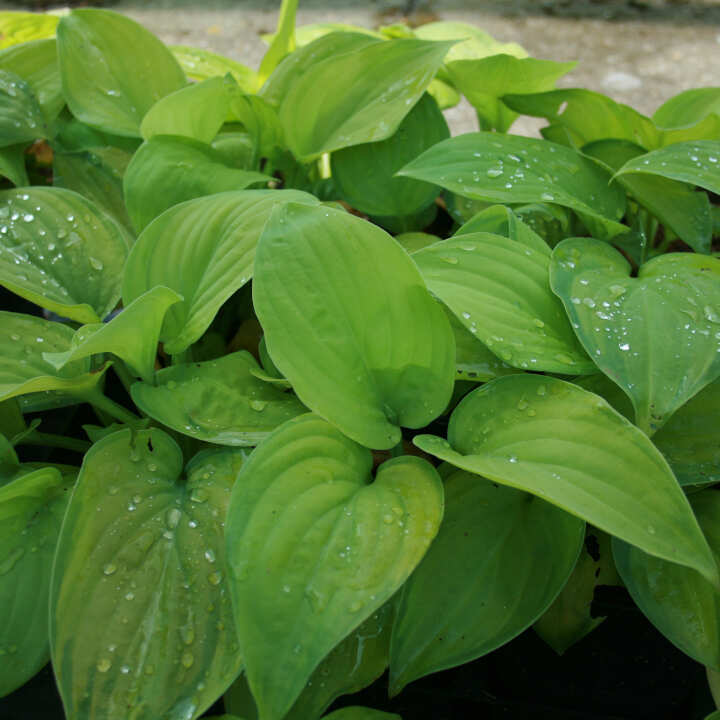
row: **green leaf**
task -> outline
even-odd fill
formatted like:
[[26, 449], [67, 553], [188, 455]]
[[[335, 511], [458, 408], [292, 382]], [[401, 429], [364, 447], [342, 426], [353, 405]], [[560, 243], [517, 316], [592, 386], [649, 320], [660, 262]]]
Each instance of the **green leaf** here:
[[244, 92], [254, 92], [258, 84], [256, 71], [228, 58], [201, 48], [178, 45], [173, 45], [168, 46], [188, 78], [195, 81], [202, 81], [213, 77], [224, 76], [229, 72]]
[[698, 140], [691, 142], [680, 142], [628, 161], [616, 174], [616, 178], [631, 173], [656, 175], [699, 186], [720, 195], [720, 140]]
[[515, 112], [510, 111], [501, 99], [504, 95], [514, 93], [539, 93], [554, 88], [556, 81], [575, 67], [576, 62], [562, 63], [532, 58], [520, 58], [507, 54], [499, 54], [479, 59], [463, 59], [446, 62], [446, 66], [453, 84], [468, 100], [477, 112], [480, 128], [484, 130], [494, 129], [505, 133], [519, 115]]
[[600, 585], [618, 585], [619, 581], [613, 560], [611, 548], [611, 538], [605, 533], [593, 528], [588, 528], [586, 541], [577, 563], [570, 577], [555, 601], [533, 626], [537, 634], [560, 655], [584, 637], [604, 621], [605, 617], [592, 617], [591, 606], [596, 588]]
[[364, 707], [356, 706], [350, 706], [335, 711], [326, 716], [324, 720], [402, 720], [401, 716], [393, 713], [389, 713]]
[[96, 147], [89, 150], [66, 152], [55, 150], [53, 157], [53, 184], [57, 187], [65, 188], [84, 196], [113, 218], [132, 234], [133, 229], [126, 210], [123, 192], [123, 176], [132, 156], [128, 151], [115, 147]]
[[29, 84], [18, 75], [7, 70], [0, 69], [0, 148], [22, 143], [26, 144], [37, 139], [45, 136], [44, 116], [33, 91]]
[[0, 48], [4, 48], [34, 40], [53, 37], [58, 23], [58, 15], [28, 12], [6, 11], [0, 13]]
[[131, 371], [147, 382], [152, 382], [159, 334], [165, 314], [170, 306], [184, 299], [171, 289], [161, 286], [156, 286], [134, 300], [107, 324], [98, 324], [82, 326], [73, 336], [70, 349], [59, 353], [43, 352], [43, 358], [58, 369], [64, 367], [67, 363], [96, 354], [113, 353], [127, 363]]
[[0, 52], [0, 69], [12, 72], [24, 79], [34, 94], [43, 112], [45, 123], [52, 123], [57, 118], [65, 103], [62, 93], [60, 76], [57, 58], [57, 47], [55, 39], [40, 39], [14, 46]]
[[438, 236], [422, 232], [406, 232], [395, 236], [395, 240], [411, 255], [419, 250], [441, 240]]
[[105, 132], [90, 126], [73, 117], [68, 109], [64, 107], [55, 124], [55, 136], [53, 140], [53, 148], [65, 152], [114, 148], [118, 148], [132, 154], [138, 149], [142, 142], [139, 137], [126, 137]]
[[385, 42], [379, 41], [316, 63], [294, 80], [280, 107], [280, 117], [288, 146], [299, 160], [306, 162], [325, 153], [358, 144], [384, 140], [394, 133], [412, 106], [419, 100], [439, 66], [450, 44], [404, 39]]
[[174, 365], [157, 372], [154, 385], [149, 382], [134, 384], [131, 389], [133, 400], [140, 409], [151, 417], [174, 430], [206, 442], [237, 446], [254, 446], [285, 421], [307, 411], [296, 398], [255, 377], [250, 371], [260, 368], [249, 352], [240, 351], [209, 362]]
[[413, 257], [430, 291], [447, 305], [466, 328], [495, 354], [513, 367], [573, 374], [586, 374], [596, 372], [594, 364], [586, 356], [576, 338], [560, 303], [551, 291], [548, 279], [549, 257], [519, 242], [488, 233], [471, 233], [452, 238], [416, 252]]
[[180, 89], [162, 98], [152, 106], [143, 119], [140, 128], [143, 139], [148, 140], [155, 135], [174, 135], [192, 138], [205, 143], [210, 143], [217, 134], [227, 117], [229, 110], [229, 91], [232, 86], [224, 77], [214, 77]]
[[712, 114], [720, 116], [720, 87], [706, 87], [687, 90], [672, 97], [658, 108], [652, 118], [654, 123], [660, 128], [683, 128], [697, 124]]
[[3, 621], [0, 631], [0, 654], [3, 658], [0, 674], [0, 698], [21, 686], [41, 669], [49, 658], [47, 609], [51, 569], [59, 530], [73, 478], [63, 478], [57, 468], [47, 467], [18, 476], [0, 488], [0, 605]]
[[25, 142], [17, 145], [0, 148], [0, 174], [10, 180], [16, 187], [25, 186], [30, 184], [25, 165]]
[[[661, 633], [685, 653], [702, 664], [720, 670], [720, 596], [716, 588], [692, 569], [648, 555], [639, 549], [614, 540], [613, 550], [618, 570], [629, 592], [642, 611]], [[717, 492], [709, 490], [691, 496], [689, 500], [716, 559], [720, 559], [720, 496]]]
[[165, 351], [176, 355], [200, 338], [223, 303], [252, 277], [256, 243], [274, 206], [290, 201], [318, 204], [317, 199], [305, 193], [292, 190], [255, 190], [222, 193], [193, 200], [171, 208], [143, 231], [129, 255], [125, 267], [123, 286], [123, 300], [126, 305], [156, 285], [163, 285], [177, 291], [185, 300], [170, 308], [166, 316], [160, 340], [165, 343]]
[[74, 10], [62, 17], [57, 29], [58, 55], [64, 96], [73, 115], [84, 123], [121, 136], [139, 137], [140, 124], [147, 111], [162, 97], [186, 85], [186, 80], [181, 68], [170, 51], [157, 37], [128, 17], [108, 10], [86, 8]]
[[175, 136], [156, 136], [143, 144], [130, 161], [124, 179], [124, 193], [128, 213], [136, 230], [140, 232], [155, 218], [172, 206], [192, 199], [227, 191], [241, 190], [253, 184], [271, 179], [264, 174], [233, 168], [226, 163], [223, 155], [206, 144], [192, 139]]
[[401, 438], [400, 427], [424, 427], [446, 408], [452, 391], [455, 351], [451, 330], [440, 305], [430, 295], [409, 255], [385, 232], [366, 221], [341, 211], [290, 203], [272, 213], [258, 246], [253, 292], [254, 308], [266, 334], [267, 348], [272, 359], [304, 404], [337, 426], [352, 439], [374, 449], [391, 449]]
[[418, 212], [431, 204], [439, 193], [439, 188], [415, 180], [394, 176], [405, 164], [434, 144], [449, 137], [450, 133], [445, 119], [436, 102], [426, 93], [407, 115], [392, 136], [383, 141], [357, 145], [332, 153], [332, 176], [336, 187], [342, 197], [354, 208], [371, 215], [408, 215]]
[[71, 363], [59, 371], [42, 357], [45, 352], [64, 352], [70, 345], [73, 334], [72, 329], [66, 325], [25, 314], [6, 312], [0, 312], [2, 323], [3, 352], [0, 356], [0, 399], [6, 399], [28, 393], [52, 390], [80, 390], [88, 384], [94, 385], [100, 374], [88, 375], [90, 364], [85, 360]]
[[295, 49], [295, 22], [298, 0], [282, 0], [281, 7], [279, 13], [277, 28], [269, 48], [261, 62], [258, 74], [258, 87], [262, 86], [283, 58]]
[[50, 635], [54, 672], [68, 717], [126, 717], [128, 707], [145, 717], [187, 720], [203, 713], [239, 672], [241, 665], [224, 571], [223, 523], [231, 489], [243, 456], [230, 450], [207, 451], [196, 456], [182, 473], [182, 454], [174, 441], [158, 429], [133, 433], [129, 430], [117, 432], [96, 443], [87, 454], [61, 530], [51, 585]]
[[516, 112], [526, 115], [546, 118], [555, 126], [563, 127], [570, 140], [577, 148], [589, 143], [610, 138], [628, 140], [646, 149], [657, 147], [660, 142], [660, 133], [651, 120], [627, 105], [621, 104], [602, 94], [585, 89], [574, 88], [531, 94], [514, 94], [503, 98], [504, 102]]
[[641, 266], [636, 278], [630, 277], [631, 267], [620, 253], [606, 243], [586, 238], [571, 238], [560, 243], [554, 251], [550, 274], [552, 289], [562, 300], [582, 345], [600, 369], [623, 389], [633, 402], [637, 425], [650, 434], [659, 428], [675, 411], [720, 374], [720, 260], [693, 253], [675, 253], [659, 256]]
[[418, 447], [456, 466], [500, 483], [528, 491], [582, 518], [599, 528], [639, 547], [652, 554], [696, 569], [714, 583], [718, 583], [718, 569], [685, 496], [664, 459], [645, 434], [611, 408], [602, 398], [564, 381], [537, 375], [522, 374], [496, 379], [474, 391], [464, 398], [452, 414], [448, 432], [449, 443], [435, 436], [419, 435], [412, 440]]
[[570, 208], [579, 214], [583, 221], [592, 223], [609, 236], [628, 231], [626, 227], [618, 222], [625, 212], [625, 194], [615, 185], [608, 185], [611, 176], [592, 161], [563, 146], [543, 140], [486, 132], [465, 134], [439, 143], [406, 166], [399, 174], [437, 184], [460, 195], [474, 199], [506, 203], [553, 203]]
[[698, 393], [674, 413], [661, 429], [653, 437], [653, 442], [663, 454], [682, 485], [701, 485], [720, 481], [720, 450], [716, 438], [716, 428], [720, 427], [720, 380], [715, 380]]
[[458, 41], [449, 49], [445, 59], [446, 64], [453, 61], [479, 59], [493, 55], [504, 54], [520, 58], [527, 57], [527, 53], [518, 43], [503, 43], [496, 40], [486, 32], [474, 25], [455, 21], [438, 21], [424, 24], [414, 29], [414, 36], [425, 40], [444, 41]]
[[454, 471], [444, 480], [446, 511], [439, 533], [427, 553], [402, 590], [391, 642], [390, 694], [397, 694], [408, 683], [425, 675], [469, 662], [501, 646], [524, 630], [543, 613], [561, 590], [576, 563], [584, 536], [585, 525], [583, 521], [527, 493], [492, 483], [468, 472]]
[[98, 322], [114, 309], [120, 296], [121, 273], [127, 254], [129, 236], [116, 222], [79, 194], [60, 188], [29, 187], [0, 192], [0, 283], [13, 292], [42, 307], [82, 323]]
[[243, 125], [253, 142], [253, 155], [250, 167], [258, 167], [260, 159], [264, 157], [270, 157], [277, 148], [285, 149], [283, 133], [277, 113], [274, 107], [261, 97], [254, 95], [241, 94], [236, 92], [231, 95], [230, 102], [230, 114]]
[[433, 466], [418, 457], [404, 456], [383, 463], [371, 482], [372, 454], [316, 416], [308, 414], [285, 423], [256, 449], [242, 469], [233, 490], [226, 528], [228, 560], [232, 576], [231, 586], [238, 636], [245, 655], [246, 673], [262, 720], [279, 720], [286, 715], [319, 662], [351, 631], [384, 604], [408, 577], [426, 551], [439, 526], [442, 513], [442, 484]]

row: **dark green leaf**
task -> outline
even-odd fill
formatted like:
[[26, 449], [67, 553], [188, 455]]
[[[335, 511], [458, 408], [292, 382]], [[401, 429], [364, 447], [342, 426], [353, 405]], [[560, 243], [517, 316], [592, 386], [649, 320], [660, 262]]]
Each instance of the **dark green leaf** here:
[[44, 116], [33, 91], [28, 83], [16, 74], [8, 70], [0, 69], [0, 148], [22, 143], [26, 143], [45, 136]]

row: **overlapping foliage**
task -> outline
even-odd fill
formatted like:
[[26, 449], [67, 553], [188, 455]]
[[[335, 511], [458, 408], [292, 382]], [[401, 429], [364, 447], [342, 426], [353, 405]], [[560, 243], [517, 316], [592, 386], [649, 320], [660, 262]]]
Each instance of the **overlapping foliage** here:
[[[105, 10], [78, 9], [63, 16], [0, 15], [0, 175], [0, 343], [0, 696], [13, 692], [50, 659], [69, 720], [194, 720], [224, 694], [226, 711], [246, 720], [317, 720], [340, 695], [359, 691], [388, 669], [391, 694], [424, 675], [465, 663], [498, 648], [532, 625], [560, 653], [600, 624], [589, 609], [596, 584], [623, 582], [648, 618], [686, 654], [720, 671], [719, 495], [720, 363], [720, 87], [689, 91], [670, 100], [650, 118], [594, 92], [553, 87], [573, 65], [537, 59], [470, 26], [439, 22], [417, 28], [294, 27], [295, 3], [286, 1], [259, 72], [202, 49], [167, 46], [128, 18]], [[480, 132], [451, 138], [442, 113], [464, 95], [477, 110]], [[522, 113], [548, 119], [542, 139], [506, 134]], [[327, 714], [328, 720], [379, 720], [398, 716], [358, 706]], [[602, 572], [585, 548], [589, 536], [602, 540]]]

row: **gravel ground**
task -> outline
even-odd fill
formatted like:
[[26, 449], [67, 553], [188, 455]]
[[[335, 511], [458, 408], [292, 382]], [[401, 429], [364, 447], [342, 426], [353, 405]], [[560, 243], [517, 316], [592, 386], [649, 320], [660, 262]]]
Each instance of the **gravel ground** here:
[[[534, 57], [563, 61], [578, 60], [577, 67], [557, 84], [561, 87], [584, 87], [601, 92], [649, 114], [669, 97], [688, 88], [720, 84], [720, 0], [709, 0], [679, 3], [668, 0], [452, 0], [324, 0], [301, 0], [297, 24], [339, 21], [370, 27], [401, 20], [401, 8], [417, 6], [409, 17], [415, 23], [437, 19], [474, 23], [500, 40], [520, 42]], [[208, 48], [253, 67], [258, 65], [265, 48], [258, 35], [273, 31], [280, 0], [206, 0], [201, 7], [197, 0], [121, 0], [110, 5], [140, 22], [169, 44], [184, 44]], [[447, 113], [454, 133], [476, 130], [473, 110], [465, 103]], [[535, 120], [522, 118], [513, 131], [534, 135], [539, 125]]]

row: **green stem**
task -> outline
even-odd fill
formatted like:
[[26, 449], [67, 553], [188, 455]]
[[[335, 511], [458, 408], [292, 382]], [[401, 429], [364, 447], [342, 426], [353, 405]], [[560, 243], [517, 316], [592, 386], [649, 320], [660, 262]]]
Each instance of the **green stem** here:
[[59, 435], [35, 431], [20, 440], [19, 444], [60, 448], [69, 450], [84, 454], [90, 449], [92, 443], [80, 439], [72, 438]]
[[85, 400], [91, 404], [96, 409], [106, 413], [116, 420], [130, 425], [134, 425], [140, 421], [139, 417], [119, 404], [109, 398], [98, 390], [94, 390], [85, 397]]

